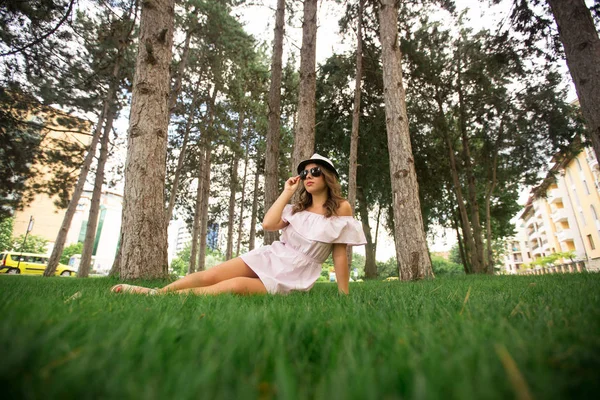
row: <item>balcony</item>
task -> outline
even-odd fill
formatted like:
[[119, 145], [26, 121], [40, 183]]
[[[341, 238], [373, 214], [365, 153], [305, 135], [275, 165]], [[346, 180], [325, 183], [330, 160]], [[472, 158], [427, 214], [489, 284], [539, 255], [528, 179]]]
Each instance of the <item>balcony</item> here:
[[562, 208], [563, 209], [556, 209], [556, 211], [552, 213], [551, 218], [552, 216], [552, 220], [554, 223], [558, 223], [564, 221], [568, 221], [568, 217], [566, 209]]
[[537, 247], [537, 248], [532, 249], [532, 256], [541, 255], [545, 252], [544, 251], [541, 247]]
[[574, 239], [574, 235], [572, 230], [570, 229], [562, 229], [564, 230], [557, 231], [556, 235], [559, 242], [563, 242], [568, 240], [572, 240]]
[[525, 227], [527, 228], [534, 225], [535, 220], [534, 216], [532, 213], [525, 221]]
[[598, 166], [598, 161], [595, 156], [596, 155], [589, 153], [591, 154], [586, 154], [586, 158], [588, 163], [590, 167], [590, 169], [594, 170], [594, 169], [598, 170], [599, 164]]
[[540, 238], [540, 232], [538, 231], [533, 231], [529, 236], [529, 241], [537, 241], [536, 239]]
[[562, 197], [561, 193], [559, 189], [553, 189], [548, 192], [548, 198], [547, 200], [549, 204], [553, 204], [558, 202], [562, 202]]

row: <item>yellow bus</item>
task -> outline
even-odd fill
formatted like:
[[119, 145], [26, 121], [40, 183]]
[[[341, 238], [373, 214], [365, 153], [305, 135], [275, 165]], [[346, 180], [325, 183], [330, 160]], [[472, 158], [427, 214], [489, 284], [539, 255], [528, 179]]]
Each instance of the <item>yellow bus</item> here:
[[[13, 274], [25, 274], [42, 275], [47, 265], [49, 256], [42, 254], [8, 251], [0, 253], [0, 273]], [[59, 263], [56, 270], [55, 274], [62, 276], [75, 276], [77, 272], [75, 268]]]

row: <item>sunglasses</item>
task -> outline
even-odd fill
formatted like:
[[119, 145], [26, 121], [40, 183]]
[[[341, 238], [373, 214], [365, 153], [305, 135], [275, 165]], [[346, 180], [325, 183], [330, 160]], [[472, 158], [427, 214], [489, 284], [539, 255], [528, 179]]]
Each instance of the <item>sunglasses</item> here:
[[320, 167], [314, 167], [309, 170], [303, 170], [299, 175], [301, 180], [305, 180], [306, 179], [309, 172], [314, 177], [318, 177], [322, 175], [322, 171], [321, 171]]

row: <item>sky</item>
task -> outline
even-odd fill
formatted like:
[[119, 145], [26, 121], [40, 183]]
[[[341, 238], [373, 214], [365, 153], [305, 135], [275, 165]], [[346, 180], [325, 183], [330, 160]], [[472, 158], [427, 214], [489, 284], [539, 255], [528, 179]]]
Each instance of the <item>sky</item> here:
[[[317, 64], [322, 62], [335, 53], [340, 53], [351, 50], [353, 45], [350, 40], [343, 41], [338, 28], [338, 19], [343, 14], [345, 7], [345, 2], [338, 3], [330, 0], [319, 2], [318, 19], [317, 44], [316, 52]], [[264, 0], [262, 5], [247, 5], [234, 10], [244, 24], [247, 32], [251, 34], [260, 41], [271, 43], [273, 36], [274, 14], [276, 6], [276, 0]], [[456, 0], [458, 12], [467, 9], [467, 18], [465, 24], [476, 30], [495, 27], [501, 21], [505, 20], [510, 10], [510, 1], [490, 8], [487, 4], [479, 0]], [[430, 250], [434, 252], [448, 251], [456, 242], [456, 234], [451, 230], [434, 227], [431, 235], [428, 239]], [[302, 33], [299, 19], [301, 15], [301, 9], [291, 27], [286, 23], [286, 36], [284, 42], [284, 58], [293, 51], [299, 54]], [[395, 256], [393, 240], [381, 226], [378, 240], [377, 259], [383, 261]], [[569, 87], [568, 100], [573, 100], [577, 97], [565, 64], [563, 70], [565, 82]], [[116, 129], [122, 133], [126, 132], [128, 121], [128, 112], [123, 112], [116, 124]], [[524, 204], [527, 200], [530, 188], [522, 188], [519, 204]], [[358, 253], [364, 254], [364, 245], [354, 249]], [[444, 12], [432, 17], [444, 18]], [[375, 221], [370, 221], [374, 231]]]

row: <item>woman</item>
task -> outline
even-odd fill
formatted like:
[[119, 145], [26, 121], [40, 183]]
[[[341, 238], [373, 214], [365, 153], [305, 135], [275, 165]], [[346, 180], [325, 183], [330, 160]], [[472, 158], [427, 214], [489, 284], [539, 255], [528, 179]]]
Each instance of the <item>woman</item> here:
[[[287, 179], [284, 190], [265, 215], [262, 225], [265, 231], [283, 230], [281, 240], [257, 249], [207, 270], [191, 274], [160, 289], [153, 289], [123, 284], [116, 285], [111, 290], [118, 293], [125, 292], [160, 294], [169, 292], [203, 294], [236, 293], [240, 294], [263, 293], [288, 293], [295, 290], [306, 291], [310, 290], [320, 275], [322, 264], [332, 252], [339, 291], [348, 295], [349, 272], [347, 265], [346, 247], [365, 244], [366, 240], [360, 223], [353, 218], [350, 204], [341, 197], [341, 189], [338, 181], [339, 175], [330, 160], [315, 153], [311, 158], [300, 163], [297, 170], [300, 175]], [[300, 190], [299, 201], [293, 206], [288, 204], [299, 186]]]

